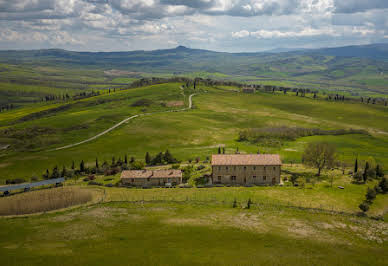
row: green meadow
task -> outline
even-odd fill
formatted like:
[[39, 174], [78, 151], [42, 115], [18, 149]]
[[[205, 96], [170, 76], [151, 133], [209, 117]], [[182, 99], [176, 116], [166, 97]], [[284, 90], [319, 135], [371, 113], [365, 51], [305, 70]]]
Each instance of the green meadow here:
[[[0, 217], [0, 252], [6, 265], [39, 265], [43, 263], [51, 265], [94, 265], [99, 264], [120, 265], [124, 264], [135, 265], [254, 265], [258, 264], [283, 265], [386, 265], [388, 260], [386, 241], [387, 223], [364, 217], [358, 217], [351, 213], [339, 213], [329, 210], [296, 208], [291, 205], [280, 205], [278, 200], [289, 195], [295, 195], [290, 200], [309, 198], [315, 191], [317, 197], [325, 195], [338, 202], [345, 199], [338, 195], [345, 192], [346, 198], [355, 194], [353, 189], [341, 191], [335, 188], [324, 188], [319, 186], [310, 190], [291, 187], [262, 188], [258, 187], [251, 188], [165, 189], [150, 189], [152, 190], [110, 188], [100, 189], [101, 202], [60, 211], [20, 217]], [[250, 209], [245, 208], [248, 196], [254, 199]], [[233, 197], [237, 199], [237, 206], [232, 208]], [[330, 206], [324, 202], [323, 208]]]
[[[146, 152], [153, 154], [169, 149], [180, 160], [185, 161], [198, 157], [203, 160], [217, 151], [218, 146], [225, 146], [228, 153], [234, 153], [237, 148], [242, 152], [255, 153], [259, 150], [265, 153], [280, 153], [284, 162], [300, 162], [302, 152], [307, 143], [315, 141], [324, 141], [335, 144], [341, 160], [351, 165], [357, 155], [362, 161], [372, 157], [377, 162], [388, 166], [388, 123], [388, 108], [381, 105], [369, 105], [351, 102], [327, 102], [324, 98], [314, 99], [310, 96], [298, 97], [291, 93], [286, 95], [258, 92], [252, 95], [234, 92], [232, 87], [220, 89], [200, 85], [195, 91], [191, 89], [181, 90], [181, 83], [168, 83], [133, 89], [120, 90], [80, 100], [49, 104], [42, 103], [31, 105], [6, 112], [0, 113], [0, 145], [11, 145], [7, 148], [0, 151], [0, 180], [19, 177], [28, 179], [33, 176], [40, 177], [46, 168], [70, 166], [73, 160], [77, 164], [82, 160], [92, 164], [97, 157], [101, 161], [126, 155], [143, 160]], [[268, 145], [261, 143], [238, 142], [239, 131], [243, 129], [282, 126], [327, 129], [362, 129], [369, 133], [365, 134], [330, 135], [302, 137], [276, 145]], [[67, 149], [55, 151], [53, 149], [84, 140], [99, 133], [130, 116], [145, 113], [154, 113], [133, 119], [93, 141]], [[169, 107], [168, 102], [184, 101], [188, 105], [188, 94], [197, 93], [193, 97], [193, 109], [180, 112], [164, 112], [180, 108], [183, 106]]]

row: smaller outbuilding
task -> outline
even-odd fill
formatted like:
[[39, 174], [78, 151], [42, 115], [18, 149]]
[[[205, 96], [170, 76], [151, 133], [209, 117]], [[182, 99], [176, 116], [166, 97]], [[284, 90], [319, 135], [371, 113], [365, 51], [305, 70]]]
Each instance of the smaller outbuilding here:
[[121, 180], [124, 185], [134, 186], [141, 187], [164, 186], [174, 186], [182, 183], [182, 171], [177, 169], [172, 169], [170, 170], [127, 170], [122, 172], [121, 176]]

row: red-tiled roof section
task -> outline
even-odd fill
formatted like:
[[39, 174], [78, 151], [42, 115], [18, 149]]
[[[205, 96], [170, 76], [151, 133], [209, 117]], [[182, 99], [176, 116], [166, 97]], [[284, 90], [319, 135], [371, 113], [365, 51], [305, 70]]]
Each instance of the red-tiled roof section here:
[[212, 155], [212, 165], [281, 165], [281, 160], [279, 155], [277, 154], [215, 154], [217, 155]]
[[121, 178], [159, 178], [182, 177], [182, 173], [181, 170], [173, 169], [171, 170], [126, 170], [121, 173]]

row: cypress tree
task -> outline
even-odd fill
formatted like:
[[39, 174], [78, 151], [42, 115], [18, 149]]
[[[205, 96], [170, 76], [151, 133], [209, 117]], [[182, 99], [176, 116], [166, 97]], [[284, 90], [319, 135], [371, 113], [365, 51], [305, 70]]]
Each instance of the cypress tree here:
[[99, 167], [98, 158], [96, 158], [95, 165], [96, 169], [100, 168]]
[[221, 147], [218, 147], [218, 154], [221, 154]]
[[73, 160], [72, 163], [71, 169], [74, 170], [75, 168], [75, 164]]
[[222, 152], [224, 155], [225, 153], [225, 147], [223, 147]]
[[358, 171], [358, 158], [356, 158], [355, 163], [354, 169], [354, 173], [357, 173]]
[[61, 173], [61, 177], [65, 177], [67, 172], [67, 171], [65, 166], [64, 165]]
[[84, 172], [85, 170], [84, 161], [82, 160], [80, 164], [80, 172]]
[[363, 175], [363, 178], [364, 184], [367, 180], [367, 176], [368, 178], [367, 173], [369, 169], [369, 164], [370, 163], [366, 162]]
[[128, 158], [126, 154], [124, 158], [124, 163], [127, 164], [128, 164]]

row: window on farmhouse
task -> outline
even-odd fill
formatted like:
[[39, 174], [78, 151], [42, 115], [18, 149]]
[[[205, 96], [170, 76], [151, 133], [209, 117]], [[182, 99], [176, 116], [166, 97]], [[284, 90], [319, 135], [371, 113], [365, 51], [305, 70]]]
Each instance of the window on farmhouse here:
[[131, 182], [134, 182], [134, 179], [132, 177]]
[[266, 180], [266, 176], [263, 176], [263, 180], [265, 181]]
[[276, 169], [276, 167], [273, 167], [274, 172]]
[[228, 170], [228, 166], [226, 166], [226, 170]]
[[256, 170], [256, 166], [253, 166], [253, 170]]
[[256, 177], [257, 176], [253, 176], [254, 180]]
[[246, 166], [244, 166], [244, 170], [246, 170]]
[[266, 167], [264, 165], [264, 170], [266, 170]]
[[231, 176], [231, 180], [235, 181], [236, 180], [236, 176]]
[[221, 176], [218, 176], [218, 181], [221, 181]]
[[150, 180], [150, 178], [147, 178], [148, 183]]

